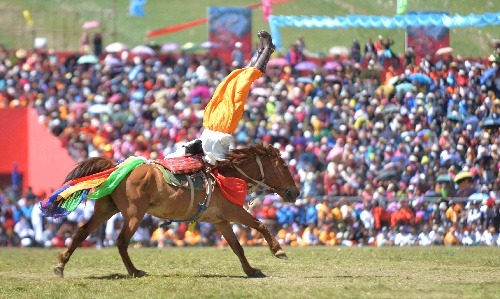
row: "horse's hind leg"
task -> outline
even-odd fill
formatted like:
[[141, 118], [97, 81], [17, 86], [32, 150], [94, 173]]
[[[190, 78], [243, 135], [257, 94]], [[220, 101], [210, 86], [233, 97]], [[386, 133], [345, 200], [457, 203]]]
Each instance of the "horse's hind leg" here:
[[284, 259], [288, 259], [288, 258], [285, 252], [281, 247], [279, 243], [273, 235], [269, 231], [265, 225], [254, 217], [243, 208], [232, 205], [231, 207], [231, 211], [225, 214], [228, 221], [232, 222], [236, 222], [255, 229], [261, 233], [267, 242], [270, 249], [273, 255], [278, 258]]
[[71, 256], [75, 250], [88, 236], [91, 233], [118, 211], [116, 206], [110, 197], [105, 197], [98, 200], [97, 201], [94, 208], [94, 212], [90, 219], [81, 227], [79, 229], [75, 235], [69, 247], [63, 252], [58, 254], [58, 264], [54, 266], [54, 272], [57, 276], [62, 278], [63, 276], [65, 264], [68, 262]]
[[243, 268], [244, 272], [250, 277], [267, 277], [258, 269], [252, 268], [245, 257], [243, 248], [236, 237], [233, 231], [229, 222], [225, 221], [218, 223], [213, 223], [216, 227], [222, 234], [233, 251], [239, 258]]
[[128, 248], [130, 240], [137, 230], [144, 216], [147, 209], [147, 205], [143, 207], [135, 206], [128, 208], [125, 214], [122, 210], [122, 214], [124, 217], [124, 224], [120, 233], [117, 239], [116, 243], [123, 262], [129, 274], [136, 277], [141, 277], [147, 274], [143, 271], [136, 269], [131, 260], [128, 253]]

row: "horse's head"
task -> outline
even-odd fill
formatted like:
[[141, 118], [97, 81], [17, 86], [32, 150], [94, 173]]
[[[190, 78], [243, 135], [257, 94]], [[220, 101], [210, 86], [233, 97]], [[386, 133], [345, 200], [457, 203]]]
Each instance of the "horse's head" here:
[[248, 180], [251, 185], [264, 188], [267, 193], [276, 193], [282, 197], [285, 202], [294, 202], [300, 193], [290, 172], [287, 165], [281, 157], [279, 151], [270, 145], [266, 147], [260, 144], [248, 148], [233, 150], [228, 156], [233, 167]]

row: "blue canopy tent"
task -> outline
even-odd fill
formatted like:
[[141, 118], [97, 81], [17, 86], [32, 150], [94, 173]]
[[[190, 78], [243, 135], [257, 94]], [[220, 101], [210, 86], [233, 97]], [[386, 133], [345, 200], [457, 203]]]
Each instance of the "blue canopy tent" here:
[[423, 26], [443, 26], [448, 28], [473, 26], [480, 27], [490, 25], [500, 25], [500, 11], [493, 13], [485, 13], [481, 15], [475, 14], [470, 14], [466, 16], [458, 15], [451, 16], [447, 14], [436, 14], [436, 13], [412, 15], [412, 14], [391, 17], [385, 16], [370, 16], [354, 15], [330, 17], [326, 16], [313, 16], [309, 17], [305, 16], [281, 16], [269, 15], [269, 21], [270, 30], [273, 38], [273, 42], [276, 46], [278, 50], [283, 51], [283, 42], [278, 28], [283, 27], [312, 28], [327, 28], [331, 29], [356, 27], [371, 28], [385, 28], [390, 29]]

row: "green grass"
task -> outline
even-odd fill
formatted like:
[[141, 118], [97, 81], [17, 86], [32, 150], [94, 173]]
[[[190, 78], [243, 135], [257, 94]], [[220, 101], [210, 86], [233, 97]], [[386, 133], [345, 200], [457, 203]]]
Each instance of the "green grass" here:
[[[106, 1], [94, 0], [4, 0], [0, 5], [0, 23], [4, 29], [0, 33], [0, 42], [10, 48], [17, 47], [31, 47], [33, 35], [49, 38], [49, 46], [58, 49], [77, 50], [82, 25], [85, 20], [96, 19], [102, 21], [107, 35], [104, 40], [105, 45], [115, 41], [121, 41], [131, 46], [146, 43], [145, 36], [149, 31], [206, 17], [207, 6], [230, 6], [241, 7], [260, 2], [260, 0], [198, 0], [194, 1], [176, 0], [149, 0], [144, 7], [146, 18], [130, 17], [128, 10], [129, 0], [110, 0]], [[321, 16], [343, 16], [351, 14], [392, 16], [395, 12], [395, 0], [296, 0], [291, 2], [274, 6], [272, 11], [274, 15]], [[353, 37], [358, 37], [362, 43], [369, 37], [374, 38], [380, 34], [393, 37], [396, 42], [393, 48], [398, 52], [403, 52], [405, 33], [404, 29], [391, 30], [358, 28], [333, 30], [321, 29], [302, 29], [287, 27], [281, 29], [284, 45], [291, 44], [299, 34], [304, 35], [308, 50], [326, 53], [331, 46], [338, 45], [350, 46]], [[491, 26], [481, 28], [473, 27], [451, 29], [451, 46], [456, 49], [456, 53], [465, 56], [488, 56], [492, 52], [487, 42], [492, 38], [499, 38], [498, 28]], [[451, 15], [459, 14], [464, 15], [500, 11], [500, 1], [486, 0], [445, 0], [441, 1], [429, 0], [410, 0], [408, 4], [408, 10], [442, 10], [449, 11]], [[189, 42], [201, 43], [207, 39], [207, 26], [197, 26], [186, 30], [152, 39], [159, 44], [172, 41], [182, 44]], [[38, 10], [56, 10], [49, 13], [33, 15], [35, 35], [26, 25], [20, 13], [23, 9]], [[253, 15], [253, 30], [269, 29], [269, 25], [263, 21], [261, 9], [255, 9]], [[113, 3], [116, 3], [115, 19], [109, 10], [113, 8]], [[110, 36], [115, 29], [117, 34]], [[12, 34], [13, 29], [19, 33]]]
[[273, 258], [266, 247], [246, 247], [245, 251], [251, 265], [260, 269], [269, 277], [257, 279], [250, 279], [245, 277], [237, 258], [230, 249], [204, 248], [166, 248], [162, 250], [151, 248], [128, 249], [137, 268], [148, 272], [148, 276], [136, 279], [128, 277], [116, 248], [108, 248], [101, 250], [79, 248], [65, 268], [65, 279], [58, 279], [52, 273], [52, 266], [56, 261], [56, 250], [0, 248], [0, 298], [249, 298], [497, 298], [500, 278], [500, 256], [496, 247], [459, 247], [359, 248], [333, 247], [285, 248], [290, 259], [286, 261]]

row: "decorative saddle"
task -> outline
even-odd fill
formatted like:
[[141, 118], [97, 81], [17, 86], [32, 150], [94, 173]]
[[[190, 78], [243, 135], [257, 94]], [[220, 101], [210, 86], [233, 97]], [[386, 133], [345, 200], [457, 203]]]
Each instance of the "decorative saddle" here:
[[204, 167], [204, 162], [202, 158], [202, 154], [185, 156], [170, 158], [166, 158], [162, 160], [155, 160], [154, 163], [161, 165], [170, 171], [174, 174], [184, 174], [191, 173], [202, 170]]

